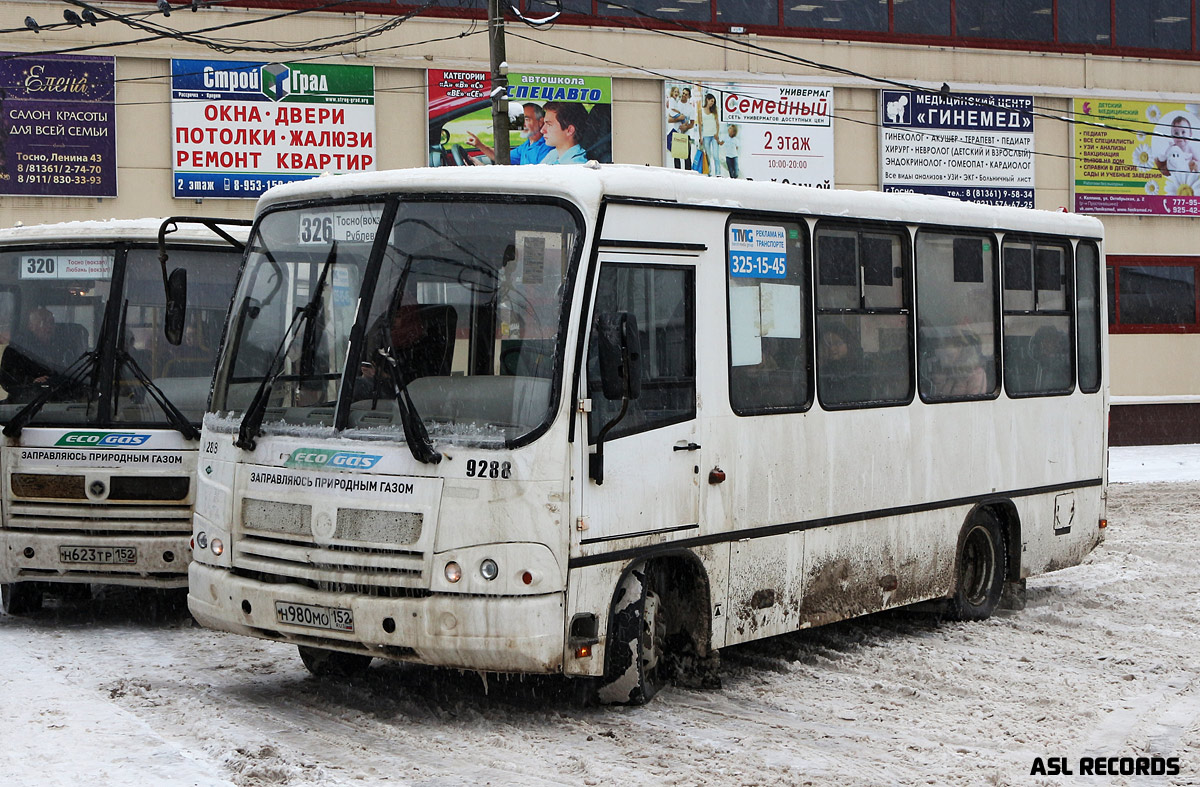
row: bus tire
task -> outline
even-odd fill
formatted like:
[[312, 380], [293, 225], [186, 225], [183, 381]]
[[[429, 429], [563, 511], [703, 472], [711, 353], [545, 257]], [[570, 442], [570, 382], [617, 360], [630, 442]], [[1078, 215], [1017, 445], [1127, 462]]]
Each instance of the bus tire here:
[[610, 617], [608, 638], [605, 650], [605, 668], [597, 696], [601, 704], [641, 705], [651, 700], [668, 681], [670, 674], [665, 646], [667, 627], [666, 612], [653, 571], [641, 566], [629, 571], [616, 591]]
[[310, 673], [319, 678], [350, 678], [360, 675], [366, 671], [372, 660], [371, 656], [328, 650], [300, 645], [298, 649], [301, 660]]
[[955, 593], [950, 599], [948, 614], [952, 620], [975, 621], [987, 619], [996, 608], [1002, 596], [1005, 580], [1007, 563], [1004, 539], [998, 519], [990, 511], [982, 510], [975, 513], [964, 529], [960, 543], [956, 573], [957, 577]]
[[22, 582], [0, 584], [0, 593], [3, 609], [6, 613], [15, 616], [31, 614], [41, 609], [43, 602], [43, 592], [41, 587], [34, 583]]

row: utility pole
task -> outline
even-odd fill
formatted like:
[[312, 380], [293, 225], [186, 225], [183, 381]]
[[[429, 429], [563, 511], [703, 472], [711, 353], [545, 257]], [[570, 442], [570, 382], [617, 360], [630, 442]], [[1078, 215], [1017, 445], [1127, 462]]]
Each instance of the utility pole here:
[[491, 75], [491, 92], [494, 141], [493, 145], [496, 156], [495, 164], [505, 165], [510, 164], [510, 156], [507, 83], [508, 66], [506, 61], [503, 8], [503, 0], [488, 0], [488, 23]]

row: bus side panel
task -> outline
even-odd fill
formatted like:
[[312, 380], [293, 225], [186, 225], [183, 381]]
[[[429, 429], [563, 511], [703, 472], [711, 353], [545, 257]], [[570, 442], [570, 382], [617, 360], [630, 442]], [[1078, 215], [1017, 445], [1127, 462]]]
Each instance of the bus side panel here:
[[804, 589], [802, 569], [806, 533], [793, 532], [769, 537], [742, 540], [732, 544], [729, 557], [728, 612], [725, 621], [725, 644], [742, 642], [791, 631], [797, 628]]

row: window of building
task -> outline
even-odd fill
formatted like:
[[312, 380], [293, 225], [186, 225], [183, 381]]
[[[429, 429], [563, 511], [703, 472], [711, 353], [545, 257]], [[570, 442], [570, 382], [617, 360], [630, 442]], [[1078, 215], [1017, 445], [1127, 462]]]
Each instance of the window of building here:
[[1069, 250], [1064, 244], [1037, 240], [1006, 239], [1003, 249], [1004, 376], [1007, 393], [1014, 396], [1068, 393], [1072, 389], [1074, 372], [1071, 332]]
[[1099, 253], [1095, 243], [1081, 241], [1076, 248], [1076, 305], [1078, 372], [1079, 386], [1084, 392], [1091, 393], [1099, 390], [1101, 377], [1100, 350]]
[[779, 22], [779, 5], [778, 0], [715, 0], [716, 14], [717, 21], [725, 24], [777, 26]]
[[875, 0], [817, 0], [795, 3], [788, 0], [784, 6], [784, 22], [786, 26], [797, 27], [884, 32], [888, 32], [888, 6]]
[[785, 248], [784, 269], [773, 261], [770, 271], [756, 270], [731, 242], [727, 254], [728, 264], [730, 367], [730, 399], [733, 410], [740, 415], [805, 410], [811, 403], [808, 272], [806, 228], [803, 224], [758, 218], [736, 218], [730, 222], [727, 238], [735, 238], [735, 232], [767, 233], [768, 238], [778, 238]]
[[920, 231], [916, 241], [917, 341], [919, 364], [919, 387], [922, 400], [934, 402], [964, 400], [994, 396], [998, 389], [998, 324], [995, 240], [989, 235], [971, 235]]
[[903, 234], [889, 228], [865, 223], [850, 225], [823, 223], [816, 230], [817, 330], [817, 367], [818, 391], [823, 407], [836, 408], [867, 404], [899, 404], [912, 400], [912, 363], [910, 289], [907, 283], [908, 256]]
[[903, 34], [943, 36], [951, 36], [951, 21], [950, 0], [893, 0], [894, 32]]
[[1197, 286], [1200, 257], [1143, 257], [1109, 256], [1108, 261], [1108, 301], [1110, 333], [1165, 333], [1200, 332], [1197, 305]]
[[1191, 0], [1115, 0], [1116, 24], [1115, 44], [1120, 47], [1177, 50], [1191, 50]]
[[1060, 43], [1111, 45], [1111, 0], [1058, 0], [1058, 39]]
[[707, 22], [711, 21], [711, 5], [709, 0], [647, 0], [622, 0], [618, 5], [600, 0], [597, 5], [600, 16], [609, 17], [631, 17], [635, 18], [677, 21]]
[[[636, 319], [641, 351], [641, 392], [638, 398], [630, 402], [625, 416], [608, 435], [608, 440], [695, 418], [696, 410], [694, 288], [693, 269], [682, 267], [605, 263], [600, 270], [594, 315], [610, 312], [628, 312]], [[621, 410], [621, 400], [609, 400], [604, 397], [599, 377], [599, 344], [594, 330], [588, 352], [588, 394], [593, 403], [588, 425], [592, 439]]]
[[1048, 42], [1053, 41], [1053, 0], [1006, 0], [1000, 3], [993, 0], [955, 0], [957, 35], [964, 38], [985, 38]]

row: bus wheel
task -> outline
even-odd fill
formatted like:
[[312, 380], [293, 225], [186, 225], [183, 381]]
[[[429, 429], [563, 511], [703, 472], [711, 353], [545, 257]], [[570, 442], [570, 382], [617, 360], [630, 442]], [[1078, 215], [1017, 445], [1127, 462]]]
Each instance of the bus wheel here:
[[642, 567], [630, 571], [617, 590], [610, 621], [604, 675], [598, 693], [598, 700], [604, 704], [640, 705], [649, 701], [666, 683], [670, 676], [665, 645], [667, 626], [667, 609], [657, 588], [655, 574]]
[[36, 583], [8, 583], [0, 584], [0, 595], [4, 611], [11, 615], [25, 615], [41, 610], [43, 601], [43, 591]]
[[985, 510], [977, 513], [967, 526], [962, 540], [958, 562], [956, 591], [949, 604], [949, 615], [952, 619], [967, 621], [987, 619], [992, 613], [1001, 599], [1006, 571], [1006, 553], [999, 523], [994, 515]]
[[325, 678], [348, 678], [360, 675], [366, 671], [372, 661], [372, 657], [360, 654], [353, 654], [304, 646], [298, 646], [299, 654], [306, 668], [315, 676]]

